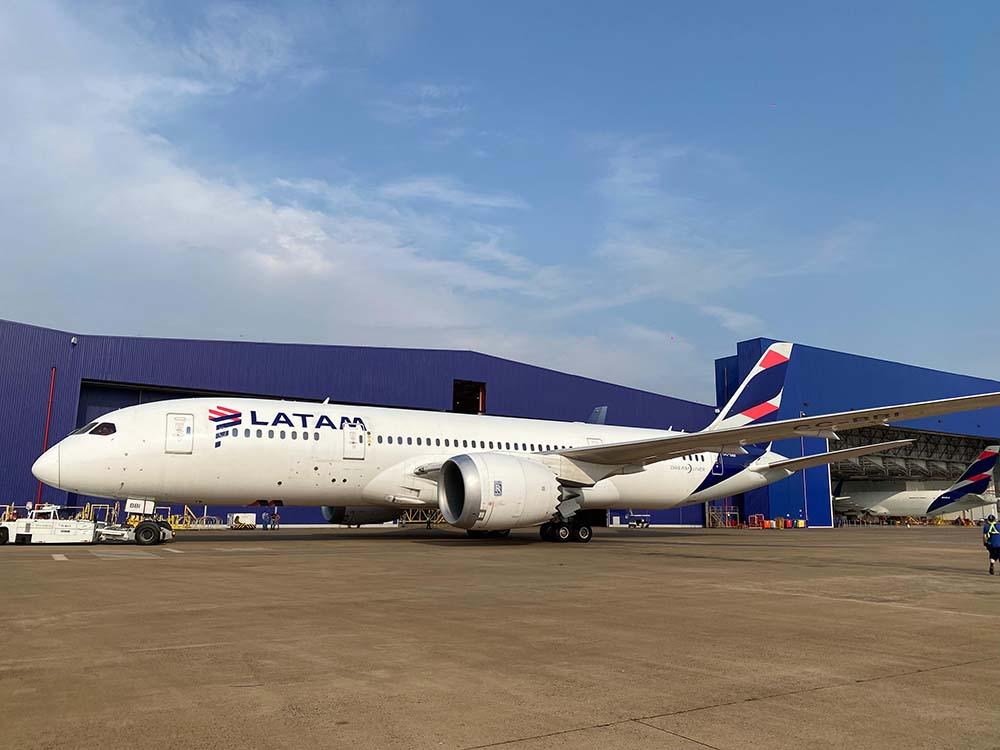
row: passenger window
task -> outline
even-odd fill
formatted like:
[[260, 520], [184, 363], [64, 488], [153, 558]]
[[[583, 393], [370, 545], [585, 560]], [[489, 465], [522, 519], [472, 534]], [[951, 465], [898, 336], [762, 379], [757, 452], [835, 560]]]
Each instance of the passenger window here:
[[485, 449], [485, 441], [480, 440], [479, 442], [479, 446], [481, 449]]
[[233, 437], [237, 437], [239, 436], [239, 432], [238, 428], [233, 428], [231, 433]]
[[268, 438], [273, 439], [275, 434], [274, 430], [269, 430], [268, 433]]
[[450, 442], [449, 439], [445, 438], [444, 443], [445, 447], [449, 447], [450, 446]]
[[389, 444], [393, 444], [393, 436], [389, 435], [391, 436], [387, 436], [387, 443]]
[[256, 436], [257, 438], [261, 438], [263, 434], [261, 429], [258, 429], [256, 432]]
[[416, 443], [418, 446], [422, 445], [422, 439], [419, 437], [416, 438]]
[[489, 441], [488, 446], [491, 449], [493, 449], [494, 445], [493, 441]]
[[286, 437], [286, 432], [283, 430], [281, 430], [280, 433], [280, 439], [284, 440]]
[[244, 437], [249, 438], [251, 434], [251, 433], [250, 429], [245, 429], [244, 433]]
[[505, 448], [506, 450], [510, 450], [511, 448], [511, 444], [508, 442], [505, 443]]
[[462, 442], [462, 446], [464, 447], [468, 447], [468, 444], [467, 440], [463, 440]]
[[304, 431], [302, 434], [302, 439], [304, 440], [308, 440], [309, 438], [309, 433]]
[[382, 444], [383, 440], [383, 436], [379, 435], [377, 437], [377, 442], [378, 444]]
[[413, 441], [412, 437], [407, 437], [406, 440], [407, 445], [412, 445]]
[[116, 431], [115, 424], [108, 422], [100, 424], [89, 433], [93, 435], [106, 436], [113, 435]]
[[319, 434], [318, 432], [314, 432], [313, 435], [313, 439], [317, 441], [319, 440]]
[[400, 445], [402, 445], [404, 441], [403, 440], [402, 436], [397, 436], [397, 443]]
[[440, 438], [436, 438], [435, 440], [435, 444], [436, 446], [440, 446], [441, 444], [441, 440]]
[[96, 421], [86, 424], [70, 433], [70, 435], [74, 435], [83, 434], [90, 431], [92, 429], [97, 425]]
[[530, 444], [530, 448], [531, 452], [534, 452], [535, 450], [535, 444]]

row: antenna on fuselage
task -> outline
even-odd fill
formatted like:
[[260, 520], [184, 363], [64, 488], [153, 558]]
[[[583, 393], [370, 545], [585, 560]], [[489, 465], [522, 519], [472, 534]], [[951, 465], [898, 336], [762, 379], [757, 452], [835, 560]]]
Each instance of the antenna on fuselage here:
[[330, 400], [330, 398], [328, 397], [324, 399], [322, 403], [325, 404], [329, 404]]

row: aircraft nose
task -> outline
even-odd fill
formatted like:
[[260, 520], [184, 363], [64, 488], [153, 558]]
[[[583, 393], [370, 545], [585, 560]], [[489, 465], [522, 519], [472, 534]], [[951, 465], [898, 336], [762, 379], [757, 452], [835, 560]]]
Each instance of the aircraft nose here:
[[48, 485], [55, 487], [59, 487], [60, 475], [60, 448], [58, 443], [44, 452], [35, 462], [32, 467], [32, 473], [38, 480]]

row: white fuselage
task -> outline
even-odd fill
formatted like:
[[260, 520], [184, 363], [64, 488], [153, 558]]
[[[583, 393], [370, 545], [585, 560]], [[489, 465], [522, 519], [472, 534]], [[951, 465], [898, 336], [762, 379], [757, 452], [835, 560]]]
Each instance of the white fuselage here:
[[[299, 505], [436, 506], [437, 482], [414, 473], [416, 469], [465, 453], [492, 452], [514, 455], [544, 463], [556, 457], [550, 451], [599, 443], [614, 443], [671, 435], [671, 431], [385, 408], [239, 398], [193, 398], [127, 407], [98, 419], [114, 425], [113, 435], [72, 434], [45, 453], [33, 470], [48, 484], [85, 495], [155, 499], [159, 501], [244, 505], [257, 501]], [[736, 457], [705, 453], [651, 464], [642, 472], [608, 478], [584, 490], [584, 507], [666, 508], [723, 497], [756, 488], [782, 477], [743, 469]], [[697, 490], [712, 474], [711, 487]]]
[[995, 496], [970, 494], [953, 503], [929, 514], [927, 508], [946, 490], [942, 489], [923, 490], [883, 490], [847, 491], [844, 498], [834, 498], [834, 510], [838, 513], [907, 518], [918, 518], [928, 516], [945, 515], [987, 506], [996, 502]]

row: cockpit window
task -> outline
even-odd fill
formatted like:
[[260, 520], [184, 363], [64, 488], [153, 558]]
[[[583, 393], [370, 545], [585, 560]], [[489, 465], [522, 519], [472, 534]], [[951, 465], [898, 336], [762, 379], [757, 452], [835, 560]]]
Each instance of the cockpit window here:
[[87, 432], [97, 425], [97, 421], [91, 422], [77, 429], [69, 434], [72, 435], [82, 434]]
[[89, 433], [95, 435], [106, 436], [114, 434], [116, 431], [115, 425], [109, 422], [105, 422], [100, 424]]

